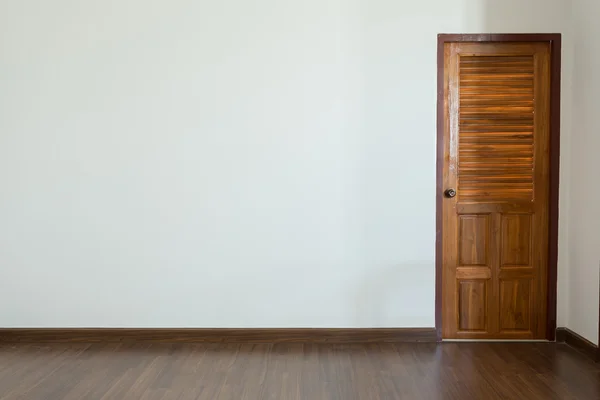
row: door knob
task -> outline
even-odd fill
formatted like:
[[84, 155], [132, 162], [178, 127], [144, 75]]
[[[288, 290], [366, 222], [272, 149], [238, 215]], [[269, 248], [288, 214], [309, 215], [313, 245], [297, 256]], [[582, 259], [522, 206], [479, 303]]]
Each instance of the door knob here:
[[455, 197], [456, 196], [456, 192], [455, 189], [449, 188], [444, 193], [446, 197], [451, 198]]

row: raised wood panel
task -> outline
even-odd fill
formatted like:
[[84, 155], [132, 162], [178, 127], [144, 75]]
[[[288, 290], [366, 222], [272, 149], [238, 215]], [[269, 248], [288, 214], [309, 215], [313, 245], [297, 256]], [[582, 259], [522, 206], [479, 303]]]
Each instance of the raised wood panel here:
[[513, 268], [504, 268], [499, 271], [496, 275], [500, 281], [507, 280], [527, 279], [534, 280], [536, 277], [536, 269], [529, 267], [515, 267]]
[[500, 280], [500, 327], [501, 331], [531, 331], [532, 326], [531, 321], [532, 295], [532, 279], [516, 279], [514, 280]]
[[520, 266], [527, 266], [531, 265], [532, 235], [532, 214], [507, 214], [502, 216], [502, 242], [501, 267]]
[[461, 331], [487, 331], [487, 280], [464, 280], [458, 282], [458, 299], [459, 303], [458, 326]]
[[484, 266], [488, 264], [489, 220], [489, 215], [459, 215], [459, 266], [473, 266], [477, 265]]
[[507, 56], [460, 56], [459, 65], [459, 142], [458, 146], [459, 158], [458, 166], [459, 170], [458, 191], [461, 200], [470, 201], [490, 201], [531, 200], [533, 196], [534, 112], [534, 55]]
[[456, 273], [456, 278], [459, 280], [472, 280], [487, 279], [491, 279], [492, 273], [490, 268], [482, 267], [476, 266], [478, 267], [461, 267], [457, 268]]

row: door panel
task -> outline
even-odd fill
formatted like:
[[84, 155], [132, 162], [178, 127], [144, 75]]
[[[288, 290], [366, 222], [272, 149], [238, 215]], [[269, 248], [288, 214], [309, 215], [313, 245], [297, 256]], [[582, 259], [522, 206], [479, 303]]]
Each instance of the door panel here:
[[487, 288], [489, 279], [474, 279], [470, 280], [467, 279], [463, 280], [459, 280], [459, 329], [462, 331], [487, 331], [487, 320], [488, 316], [487, 309]]
[[502, 217], [502, 239], [500, 263], [501, 268], [509, 268], [515, 266], [531, 266], [531, 253], [532, 231], [531, 227], [532, 223], [532, 214], [521, 214], [515, 213], [513, 214], [504, 214]]
[[548, 234], [550, 91], [550, 45], [546, 43], [477, 43], [462, 42], [444, 44], [444, 187], [455, 189], [444, 199], [443, 208], [442, 334], [444, 338], [482, 338], [541, 339], [545, 337]]
[[522, 331], [527, 335], [531, 334], [531, 330], [532, 326], [531, 322], [532, 292], [532, 283], [533, 279], [526, 279], [520, 278], [518, 279], [510, 279], [500, 280], [500, 327], [501, 331]]
[[489, 267], [488, 240], [489, 242], [489, 215], [464, 215], [459, 215], [459, 232], [458, 236], [459, 256], [459, 266], [480, 266]]

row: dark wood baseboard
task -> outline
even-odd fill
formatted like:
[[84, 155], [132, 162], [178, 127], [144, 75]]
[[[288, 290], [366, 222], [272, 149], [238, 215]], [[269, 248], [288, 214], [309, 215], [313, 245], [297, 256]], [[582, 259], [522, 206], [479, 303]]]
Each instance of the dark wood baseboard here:
[[315, 329], [307, 328], [241, 329], [201, 329], [187, 328], [177, 329], [165, 328], [161, 329], [149, 328], [45, 328], [23, 329], [8, 328], [0, 330], [0, 342], [9, 343], [83, 343], [124, 342], [167, 343], [324, 343], [390, 343], [413, 342], [436, 342], [436, 328], [403, 328], [329, 329], [321, 328]]
[[565, 343], [566, 341], [566, 337], [567, 333], [565, 332], [569, 329], [562, 327], [558, 327], [556, 330], [556, 342], [559, 343]]
[[556, 329], [556, 342], [563, 342], [577, 350], [581, 353], [596, 361], [600, 361], [599, 357], [600, 355], [600, 351], [597, 345], [596, 345], [591, 342], [568, 328], [561, 327]]

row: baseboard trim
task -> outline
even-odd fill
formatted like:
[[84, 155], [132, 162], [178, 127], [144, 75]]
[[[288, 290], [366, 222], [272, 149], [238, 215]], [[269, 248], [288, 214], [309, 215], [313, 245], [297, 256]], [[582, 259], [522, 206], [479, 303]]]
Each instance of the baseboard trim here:
[[599, 361], [600, 353], [598, 346], [568, 328], [560, 327], [556, 329], [556, 342], [563, 342], [568, 345], [575, 349], [581, 353], [595, 361]]
[[318, 328], [314, 329], [310, 328], [239, 329], [202, 329], [188, 328], [178, 329], [164, 328], [158, 329], [148, 328], [10, 328], [0, 329], [0, 342], [9, 343], [84, 343], [125, 342], [164, 343], [373, 343], [436, 342], [436, 328], [368, 328], [362, 329], [344, 328], [336, 329]]

